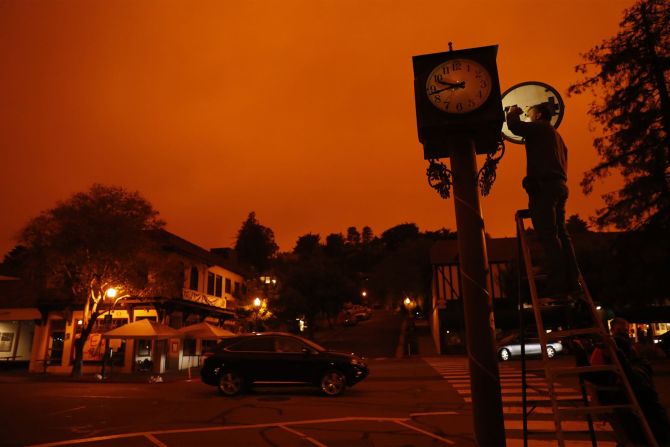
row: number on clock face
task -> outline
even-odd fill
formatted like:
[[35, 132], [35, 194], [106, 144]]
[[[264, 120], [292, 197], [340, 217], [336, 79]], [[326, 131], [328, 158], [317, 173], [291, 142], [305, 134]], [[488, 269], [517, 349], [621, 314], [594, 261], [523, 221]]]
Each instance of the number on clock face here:
[[468, 59], [453, 59], [440, 64], [433, 69], [426, 82], [426, 93], [431, 103], [440, 110], [447, 113], [462, 114], [476, 110], [487, 100], [491, 93], [492, 83], [491, 77], [487, 70], [479, 63]]

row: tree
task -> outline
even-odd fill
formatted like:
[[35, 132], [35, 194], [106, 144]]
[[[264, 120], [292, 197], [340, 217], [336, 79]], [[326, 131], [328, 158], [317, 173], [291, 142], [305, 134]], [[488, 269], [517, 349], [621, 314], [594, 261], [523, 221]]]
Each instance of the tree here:
[[160, 229], [165, 224], [158, 217], [158, 212], [136, 192], [130, 192], [118, 187], [94, 184], [88, 192], [78, 193], [30, 221], [21, 232], [20, 241], [27, 249], [23, 276], [39, 288], [41, 308], [84, 309], [84, 322], [80, 336], [75, 342], [75, 355], [72, 372], [73, 377], [82, 374], [83, 348], [99, 316], [104, 312], [103, 301], [109, 288], [118, 288], [123, 295], [136, 297], [157, 296], [167, 284], [161, 282], [162, 276], [152, 274], [152, 266], [157, 265], [159, 247], [153, 244], [152, 231]]
[[374, 238], [374, 234], [372, 229], [368, 226], [364, 226], [362, 230], [362, 243], [366, 245], [371, 243]]
[[0, 275], [12, 276], [14, 277], [21, 276], [22, 268], [26, 262], [27, 254], [27, 250], [25, 246], [17, 245], [5, 255], [2, 263], [0, 263]]
[[603, 131], [603, 136], [596, 138], [593, 144], [601, 158], [600, 162], [585, 174], [581, 184], [585, 194], [592, 192], [594, 180], [606, 177], [613, 170], [620, 172], [625, 180], [621, 190], [603, 195], [607, 206], [597, 211], [595, 222], [599, 228], [613, 225], [620, 229], [651, 229], [667, 231], [670, 226], [670, 100], [668, 93], [670, 62], [670, 3], [665, 0], [640, 0], [626, 11], [617, 35], [604, 41], [582, 56], [585, 61], [575, 69], [585, 77], [570, 87], [569, 94], [580, 94], [588, 90], [601, 96], [601, 102], [592, 102], [589, 113]]
[[359, 245], [361, 241], [361, 235], [355, 226], [350, 226], [347, 230], [347, 236], [346, 238], [347, 244], [355, 246], [355, 245]]
[[326, 244], [324, 248], [325, 253], [330, 256], [336, 256], [340, 255], [344, 252], [345, 244], [344, 236], [340, 233], [330, 233], [326, 238]]
[[319, 253], [321, 248], [320, 243], [320, 235], [310, 233], [299, 237], [294, 248], [293, 253], [302, 256], [313, 256]]
[[381, 238], [382, 242], [391, 250], [394, 250], [404, 242], [408, 240], [412, 240], [418, 238], [420, 233], [419, 228], [413, 223], [406, 223], [397, 225], [383, 232]]
[[263, 273], [269, 269], [271, 261], [278, 249], [274, 239], [274, 234], [271, 229], [260, 224], [256, 218], [255, 212], [251, 211], [238, 232], [235, 248], [239, 261], [253, 267], [257, 273]]
[[357, 290], [351, 278], [347, 276], [338, 263], [324, 256], [309, 259], [294, 259], [278, 267], [280, 279], [279, 299], [276, 304], [278, 313], [286, 321], [293, 321], [297, 318], [305, 317], [310, 333], [314, 328], [317, 316], [321, 314], [330, 319], [338, 313], [344, 303], [357, 294]]
[[586, 221], [580, 218], [579, 214], [574, 214], [569, 217], [566, 223], [566, 227], [569, 234], [585, 233], [589, 232], [589, 227]]

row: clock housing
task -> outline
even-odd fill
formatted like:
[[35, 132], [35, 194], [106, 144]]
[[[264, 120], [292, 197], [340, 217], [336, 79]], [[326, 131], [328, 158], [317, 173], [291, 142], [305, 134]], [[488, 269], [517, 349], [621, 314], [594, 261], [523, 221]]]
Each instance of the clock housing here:
[[424, 147], [424, 159], [449, 157], [450, 151], [463, 147], [470, 141], [474, 141], [477, 154], [492, 153], [496, 151], [501, 140], [501, 130], [504, 119], [496, 61], [497, 45], [422, 55], [413, 57], [415, 101], [419, 139]]

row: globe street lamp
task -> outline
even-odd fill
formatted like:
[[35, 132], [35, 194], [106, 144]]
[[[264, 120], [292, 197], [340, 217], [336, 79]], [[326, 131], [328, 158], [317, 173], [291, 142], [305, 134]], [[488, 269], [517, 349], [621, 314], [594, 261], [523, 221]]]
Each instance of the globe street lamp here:
[[[125, 294], [119, 296], [119, 292], [117, 288], [113, 287], [109, 287], [105, 293], [105, 297], [113, 301], [106, 314], [104, 318], [106, 327], [107, 323], [107, 316], [108, 314], [110, 323], [112, 318], [112, 313], [117, 303], [121, 300], [129, 297], [131, 295]], [[112, 354], [111, 350], [106, 343], [105, 347], [105, 352], [103, 353], [101, 375], [102, 379], [106, 378], [106, 368], [107, 358], [112, 359]], [[105, 342], [109, 344], [109, 339]], [[111, 366], [113, 367], [113, 362]]]
[[254, 300], [253, 304], [255, 309], [254, 314], [255, 315], [254, 322], [254, 331], [257, 332], [259, 331], [259, 324], [258, 324], [260, 308], [262, 303], [261, 299], [257, 296]]

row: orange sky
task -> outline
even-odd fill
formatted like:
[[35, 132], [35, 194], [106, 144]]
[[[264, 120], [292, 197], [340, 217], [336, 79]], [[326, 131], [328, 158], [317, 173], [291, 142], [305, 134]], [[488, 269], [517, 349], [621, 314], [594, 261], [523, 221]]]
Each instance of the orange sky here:
[[[16, 233], [32, 216], [96, 182], [119, 185], [141, 192], [161, 213], [169, 230], [203, 247], [232, 246], [241, 223], [254, 210], [261, 223], [273, 229], [281, 250], [291, 250], [298, 236], [308, 233], [346, 232], [348, 226], [371, 226], [376, 235], [399, 223], [414, 222], [423, 230], [455, 227], [453, 199], [445, 201], [427, 185], [422, 149], [418, 141], [414, 109], [412, 55], [446, 51], [451, 40], [455, 49], [499, 44], [498, 67], [502, 90], [522, 81], [539, 80], [556, 87], [566, 102], [566, 114], [560, 129], [570, 150], [568, 213], [589, 217], [602, 203], [599, 196], [613, 186], [604, 184], [586, 198], [578, 187], [583, 172], [596, 163], [586, 109], [591, 97], [566, 98], [566, 88], [577, 79], [574, 69], [580, 54], [616, 32], [623, 12], [634, 0], [456, 0], [389, 0], [61, 1], [3, 0], [0, 4], [0, 256], [14, 246]], [[525, 163], [521, 146], [509, 144], [491, 194], [481, 201], [487, 230], [493, 236], [514, 235], [513, 211], [527, 205], [520, 183]]]

